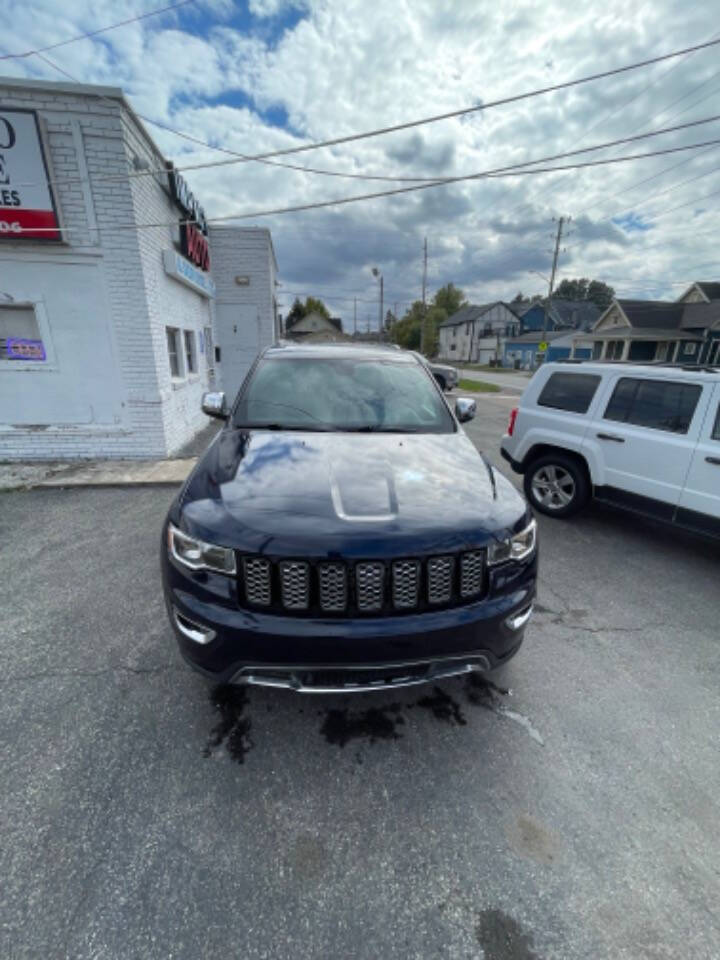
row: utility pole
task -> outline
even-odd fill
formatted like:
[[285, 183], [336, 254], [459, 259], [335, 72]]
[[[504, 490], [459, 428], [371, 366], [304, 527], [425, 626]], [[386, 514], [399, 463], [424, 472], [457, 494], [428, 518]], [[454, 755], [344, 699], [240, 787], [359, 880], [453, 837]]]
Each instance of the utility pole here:
[[357, 299], [355, 296], [354, 300], [353, 321], [353, 326], [354, 334], [357, 335]]
[[424, 354], [425, 340], [426, 299], [427, 279], [427, 237], [424, 238], [423, 259], [422, 288], [422, 301], [423, 307], [422, 311], [421, 334], [420, 352]]
[[570, 219], [562, 216], [559, 219], [554, 250], [551, 273], [549, 280], [548, 294], [543, 313], [543, 334], [542, 341], [545, 342], [547, 333], [548, 313], [553, 290], [562, 235], [565, 222]]
[[384, 339], [384, 279], [382, 273], [379, 278], [380, 284], [379, 320], [379, 339], [381, 343]]

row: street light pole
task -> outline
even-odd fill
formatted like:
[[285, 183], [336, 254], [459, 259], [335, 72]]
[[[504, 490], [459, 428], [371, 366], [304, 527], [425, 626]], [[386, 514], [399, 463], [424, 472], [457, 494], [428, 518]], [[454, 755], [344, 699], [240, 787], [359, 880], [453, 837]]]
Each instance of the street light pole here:
[[384, 338], [383, 331], [384, 324], [383, 323], [384, 295], [384, 279], [382, 274], [377, 267], [373, 267], [372, 272], [375, 278], [379, 280], [380, 289], [379, 306], [379, 325], [378, 330], [379, 340], [382, 342]]

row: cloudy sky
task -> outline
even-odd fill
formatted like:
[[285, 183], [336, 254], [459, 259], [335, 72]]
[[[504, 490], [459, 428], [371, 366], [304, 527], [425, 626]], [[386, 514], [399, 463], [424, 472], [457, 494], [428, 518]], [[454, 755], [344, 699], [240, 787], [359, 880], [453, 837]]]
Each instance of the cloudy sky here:
[[[55, 49], [45, 56], [83, 82], [121, 86], [137, 112], [215, 145], [246, 153], [270, 151], [369, 130], [475, 105], [620, 66], [720, 36], [716, 0], [659, 0], [630, 4], [625, 0], [574, 0], [570, 2], [439, 0], [195, 0], [180, 9]], [[421, 292], [423, 238], [428, 239], [430, 291], [452, 280], [476, 303], [545, 291], [556, 217], [573, 217], [560, 261], [559, 277], [587, 275], [613, 284], [619, 296], [675, 297], [694, 279], [719, 279], [720, 145], [696, 151], [594, 169], [462, 183], [326, 209], [250, 219], [271, 228], [280, 267], [282, 305], [286, 310], [294, 293], [320, 295], [351, 326], [355, 296], [360, 326], [377, 321], [377, 286], [370, 269], [378, 265], [385, 277], [385, 303], [401, 310]], [[533, 99], [358, 142], [283, 158], [286, 162], [336, 173], [408, 178], [460, 176], [720, 114], [720, 46], [650, 67]], [[241, 163], [186, 175], [210, 218], [358, 195], [403, 184], [322, 175], [255, 163]], [[164, 6], [168, 0], [1, 0], [4, 54], [24, 52]], [[720, 138], [720, 120], [702, 126], [592, 155], [610, 157]], [[221, 155], [152, 126], [148, 127], [164, 154], [181, 165], [216, 159]], [[49, 64], [33, 56], [0, 63], [1, 74], [63, 80]]]

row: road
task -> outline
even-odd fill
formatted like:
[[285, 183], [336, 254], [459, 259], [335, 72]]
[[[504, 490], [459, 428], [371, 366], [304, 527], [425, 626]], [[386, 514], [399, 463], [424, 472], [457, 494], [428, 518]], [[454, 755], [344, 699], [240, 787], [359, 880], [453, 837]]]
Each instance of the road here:
[[[538, 610], [522, 650], [493, 686], [448, 680], [434, 688], [355, 697], [305, 697], [281, 691], [220, 692], [211, 698], [203, 681], [182, 665], [166, 622], [158, 573], [159, 531], [171, 489], [22, 490], [0, 495], [0, 581], [3, 585], [0, 817], [0, 956], [7, 959], [258, 958], [393, 960], [437, 958], [639, 960], [718, 958], [720, 939], [720, 823], [719, 548], [597, 507], [568, 523], [540, 518], [541, 570]], [[513, 401], [483, 396], [469, 434], [500, 464], [496, 444]]]

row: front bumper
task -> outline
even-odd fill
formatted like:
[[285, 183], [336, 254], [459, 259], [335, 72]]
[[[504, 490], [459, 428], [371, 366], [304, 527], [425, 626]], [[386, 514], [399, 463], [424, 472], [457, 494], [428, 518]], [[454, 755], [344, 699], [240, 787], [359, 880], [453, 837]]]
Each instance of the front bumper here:
[[239, 608], [234, 579], [204, 571], [182, 570], [163, 553], [163, 583], [168, 611], [182, 655], [191, 666], [215, 681], [268, 685], [321, 692], [406, 686], [460, 673], [493, 669], [508, 660], [519, 649], [535, 593], [537, 554], [525, 562], [505, 564], [491, 570], [489, 597], [466, 605], [414, 614], [350, 619], [325, 619], [271, 614]]

